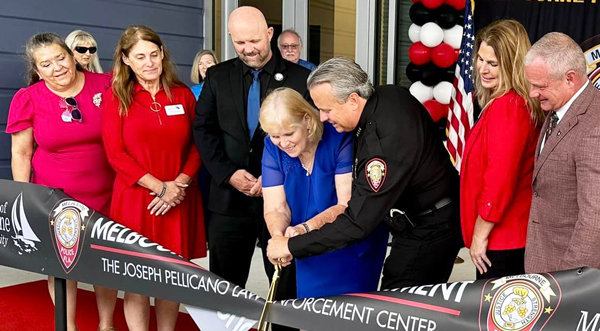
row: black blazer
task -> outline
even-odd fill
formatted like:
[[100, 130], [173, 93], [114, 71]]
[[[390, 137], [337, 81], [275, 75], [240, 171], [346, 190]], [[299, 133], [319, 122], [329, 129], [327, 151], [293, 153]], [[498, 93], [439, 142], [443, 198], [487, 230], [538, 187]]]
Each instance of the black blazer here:
[[[251, 216], [247, 213], [259, 213], [262, 218], [262, 198], [251, 198], [241, 193], [227, 182], [237, 169], [245, 169], [258, 178], [261, 174], [261, 164], [265, 134], [259, 125], [251, 141], [249, 137], [246, 117], [243, 75], [243, 63], [238, 57], [221, 63], [209, 68], [196, 108], [196, 114], [193, 127], [195, 141], [200, 153], [202, 160], [212, 177], [208, 205], [210, 211], [233, 216]], [[309, 100], [309, 93], [306, 87], [306, 83], [310, 70], [285, 60], [275, 51], [272, 56], [275, 61], [275, 73], [283, 74], [283, 79], [278, 81], [271, 75], [267, 88], [267, 94], [274, 89], [281, 87], [291, 87]], [[261, 100], [267, 96], [262, 95]]]

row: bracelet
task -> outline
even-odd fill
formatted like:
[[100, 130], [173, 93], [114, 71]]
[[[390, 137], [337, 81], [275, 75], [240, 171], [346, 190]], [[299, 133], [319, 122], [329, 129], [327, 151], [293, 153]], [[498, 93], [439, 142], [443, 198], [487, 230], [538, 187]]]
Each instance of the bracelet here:
[[157, 195], [158, 198], [162, 198], [165, 194], [166, 192], [167, 186], [165, 182], [162, 182], [162, 189], [160, 193], [160, 194]]
[[311, 231], [307, 223], [305, 222], [303, 223], [301, 223], [304, 228], [306, 232], [307, 233]]

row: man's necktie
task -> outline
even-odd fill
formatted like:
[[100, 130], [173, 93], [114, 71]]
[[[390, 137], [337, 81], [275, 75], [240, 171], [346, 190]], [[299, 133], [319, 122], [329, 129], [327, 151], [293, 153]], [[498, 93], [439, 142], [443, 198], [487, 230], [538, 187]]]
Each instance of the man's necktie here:
[[249, 132], [249, 136], [251, 140], [258, 125], [259, 120], [260, 100], [260, 82], [258, 76], [262, 69], [260, 70], [252, 70], [253, 80], [249, 90], [247, 101], [247, 121]]
[[553, 131], [556, 127], [558, 122], [558, 117], [555, 111], [552, 111], [550, 115], [550, 121], [546, 131], [545, 140], [545, 142], [546, 144]]

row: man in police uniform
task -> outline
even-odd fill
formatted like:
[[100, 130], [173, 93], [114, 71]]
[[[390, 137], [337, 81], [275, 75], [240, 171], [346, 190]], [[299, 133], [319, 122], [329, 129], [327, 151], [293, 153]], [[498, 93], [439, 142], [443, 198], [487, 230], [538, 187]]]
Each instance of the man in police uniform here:
[[384, 220], [389, 224], [393, 235], [392, 250], [384, 265], [382, 289], [447, 282], [460, 246], [460, 236], [458, 192], [458, 177], [441, 142], [436, 135], [434, 124], [424, 107], [404, 88], [396, 86], [384, 86], [373, 88], [366, 73], [352, 60], [344, 58], [334, 58], [319, 66], [310, 76], [307, 84], [314, 104], [319, 108], [322, 121], [328, 121], [340, 132], [354, 132], [354, 163], [352, 196], [347, 208], [333, 223], [327, 224], [321, 228], [292, 238], [274, 237], [269, 242], [267, 254], [271, 262], [287, 264], [294, 258], [304, 258], [344, 247], [365, 237]]

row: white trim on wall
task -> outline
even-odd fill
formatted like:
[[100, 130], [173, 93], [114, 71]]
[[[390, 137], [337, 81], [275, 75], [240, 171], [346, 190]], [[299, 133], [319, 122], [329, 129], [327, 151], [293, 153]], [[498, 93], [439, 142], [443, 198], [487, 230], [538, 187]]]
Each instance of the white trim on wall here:
[[377, 1], [375, 0], [356, 0], [356, 28], [355, 51], [355, 60], [368, 75], [373, 80], [375, 68], [375, 28], [376, 16], [375, 18]]
[[283, 0], [282, 17], [282, 30], [293, 29], [301, 36], [303, 43], [301, 53], [301, 58], [307, 61], [309, 39], [308, 41], [309, 34], [308, 19], [308, 0]]
[[222, 14], [221, 20], [222, 24], [221, 31], [222, 57], [221, 61], [225, 61], [236, 57], [237, 55], [233, 46], [233, 44], [228, 34], [228, 20], [229, 16], [233, 10], [237, 8], [239, 4], [238, 0], [221, 0], [222, 5], [221, 16]]
[[213, 49], [214, 45], [213, 34], [213, 0], [203, 0], [203, 34], [204, 40], [202, 49]]
[[389, 0], [389, 10], [388, 33], [388, 39], [387, 46], [388, 44], [387, 57], [387, 73], [386, 84], [396, 84], [396, 69], [397, 65], [396, 61], [397, 39], [396, 40], [397, 20], [397, 0]]

